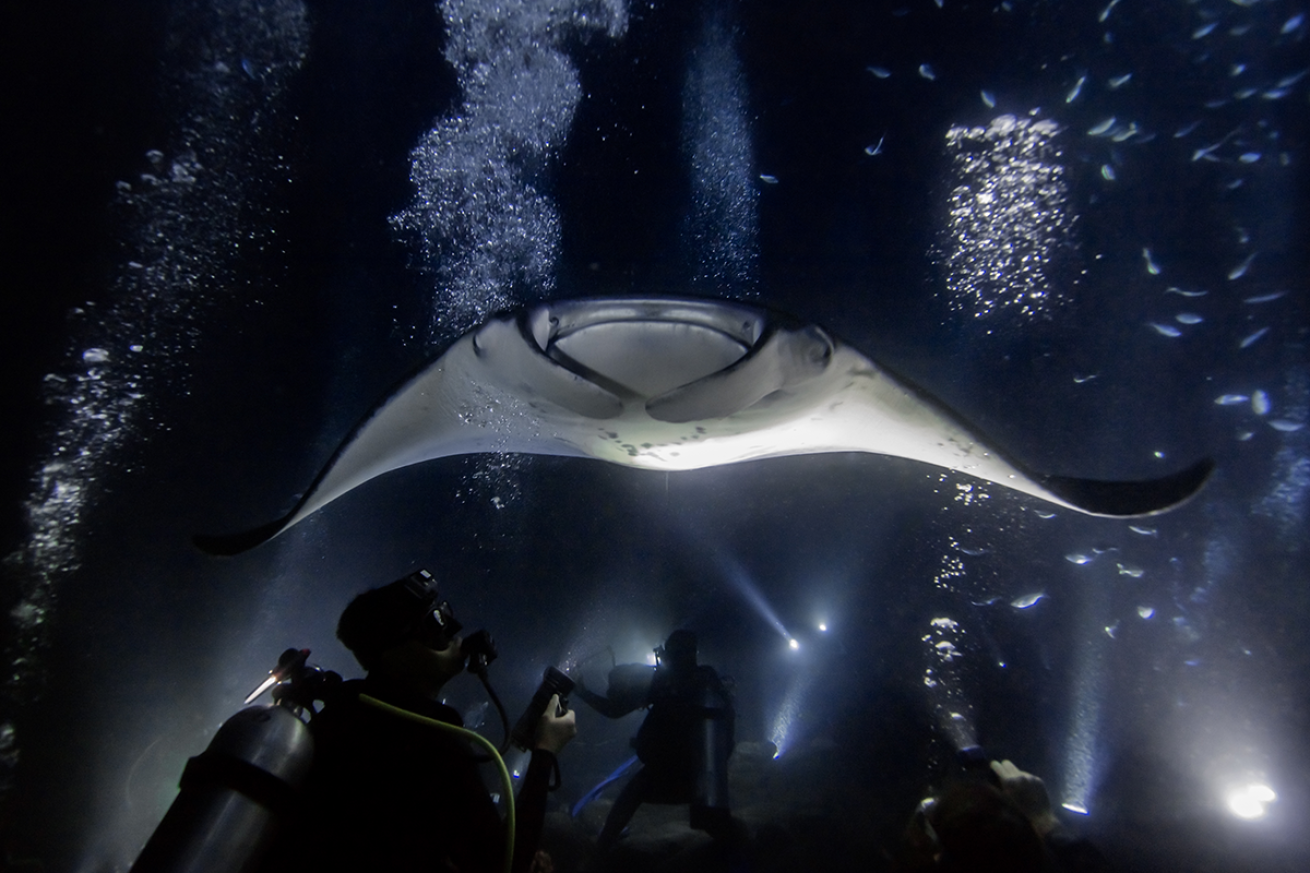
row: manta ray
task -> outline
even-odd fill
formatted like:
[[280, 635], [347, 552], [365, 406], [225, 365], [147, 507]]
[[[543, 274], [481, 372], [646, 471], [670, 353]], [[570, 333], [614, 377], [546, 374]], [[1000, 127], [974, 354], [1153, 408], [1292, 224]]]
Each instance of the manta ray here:
[[233, 555], [275, 537], [344, 494], [377, 476], [411, 465], [463, 453], [506, 452], [585, 457], [648, 470], [681, 471], [774, 457], [831, 452], [864, 452], [906, 458], [990, 482], [1064, 508], [1095, 516], [1128, 517], [1155, 514], [1175, 507], [1201, 489], [1214, 464], [1206, 459], [1162, 479], [1110, 482], [1037, 475], [1005, 455], [938, 400], [817, 327], [757, 307], [726, 301], [664, 297], [550, 301], [491, 319], [462, 337], [381, 402], [347, 439], [290, 515], [257, 529], [233, 536], [195, 537], [198, 547], [213, 554]]

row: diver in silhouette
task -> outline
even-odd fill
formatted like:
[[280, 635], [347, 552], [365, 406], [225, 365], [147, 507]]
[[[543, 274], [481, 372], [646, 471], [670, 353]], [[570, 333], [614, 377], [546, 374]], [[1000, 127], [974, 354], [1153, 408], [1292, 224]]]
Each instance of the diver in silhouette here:
[[[463, 639], [449, 604], [438, 601], [435, 579], [424, 570], [393, 583], [361, 594], [345, 608], [336, 633], [367, 671], [366, 678], [344, 683], [309, 724], [315, 740], [315, 761], [303, 793], [304, 805], [262, 869], [269, 872], [282, 870], [457, 871], [463, 873], [504, 871], [506, 830], [478, 770], [478, 761], [467, 738], [376, 707], [359, 698], [364, 694], [406, 711], [455, 726], [463, 725], [459, 713], [435, 698], [445, 684], [467, 668], [473, 672], [496, 655], [489, 635], [482, 631]], [[512, 871], [524, 873], [533, 863], [544, 822], [548, 785], [558, 770], [556, 755], [576, 735], [575, 712], [557, 715], [558, 695], [542, 715], [517, 800], [517, 821]]]
[[992, 761], [987, 764], [985, 781], [976, 777], [957, 780], [937, 797], [923, 801], [907, 829], [894, 869], [898, 873], [1092, 873], [1107, 873], [1112, 868], [1091, 842], [1067, 832], [1053, 811], [1043, 780], [1008, 761]]
[[632, 744], [643, 767], [628, 782], [613, 805], [597, 842], [602, 851], [613, 846], [641, 803], [690, 804], [690, 825], [722, 840], [733, 834], [727, 791], [727, 762], [733, 747], [734, 711], [727, 688], [712, 666], [697, 664], [697, 637], [689, 630], [674, 630], [663, 646], [656, 648], [657, 665], [625, 664], [616, 666], [609, 674], [606, 696], [589, 691], [579, 679], [573, 693], [603, 715], [616, 719], [643, 707], [649, 711]]

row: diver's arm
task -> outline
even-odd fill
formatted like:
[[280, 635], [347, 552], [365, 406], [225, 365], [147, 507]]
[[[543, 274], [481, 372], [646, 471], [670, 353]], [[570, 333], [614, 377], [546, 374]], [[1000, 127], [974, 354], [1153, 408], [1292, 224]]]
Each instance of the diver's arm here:
[[999, 780], [1002, 792], [1012, 800], [1028, 819], [1039, 835], [1044, 837], [1060, 826], [1059, 821], [1052, 810], [1048, 793], [1043, 782], [1039, 777], [1021, 770], [1009, 760], [991, 762], [990, 767]]
[[621, 718], [650, 704], [650, 693], [651, 681], [655, 674], [655, 667], [633, 663], [625, 663], [609, 671], [609, 684], [608, 693], [600, 695], [588, 688], [579, 675], [573, 692], [583, 699], [584, 703], [607, 718]]
[[540, 720], [531, 759], [516, 800], [517, 822], [515, 833], [515, 850], [511, 873], [527, 873], [540, 844], [552, 776], [558, 773], [557, 755], [577, 733], [575, 712], [570, 711], [558, 716], [559, 696], [553, 695]]
[[535, 748], [516, 799], [516, 810], [515, 849], [511, 873], [527, 873], [539, 847], [544, 825], [550, 781], [558, 766], [556, 757], [552, 752]]
[[619, 718], [636, 710], [638, 706], [626, 706], [611, 700], [607, 697], [591, 691], [578, 682], [575, 686], [572, 693], [598, 712], [607, 717], [613, 719]]
[[1039, 777], [1021, 770], [1011, 762], [1007, 761], [992, 761], [990, 766], [1000, 781], [1002, 791], [1020, 808], [1059, 864], [1059, 869], [1073, 873], [1108, 873], [1112, 868], [1100, 851], [1088, 840], [1067, 831], [1053, 811], [1044, 783]]

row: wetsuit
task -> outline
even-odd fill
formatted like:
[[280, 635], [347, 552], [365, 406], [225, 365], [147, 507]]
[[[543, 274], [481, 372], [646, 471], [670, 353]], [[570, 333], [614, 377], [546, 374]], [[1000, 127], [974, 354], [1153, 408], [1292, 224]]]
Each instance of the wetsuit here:
[[[455, 709], [433, 701], [384, 687], [372, 679], [346, 682], [341, 695], [310, 723], [315, 740], [315, 762], [306, 785], [301, 813], [276, 845], [264, 871], [307, 870], [487, 873], [503, 871], [505, 828], [479, 773], [474, 751], [466, 740], [434, 727], [408, 721], [357, 701], [361, 692], [418, 714], [459, 726], [463, 723]], [[518, 795], [514, 871], [528, 870], [543, 828], [548, 785], [556, 764], [553, 753], [536, 749]]]
[[[632, 744], [644, 767], [626, 784], [613, 806], [597, 843], [603, 848], [613, 845], [641, 803], [691, 803], [691, 825], [718, 837], [727, 833], [729, 821], [726, 791], [726, 761], [731, 752], [734, 715], [729, 696], [717, 672], [708, 665], [693, 665], [688, 670], [632, 664], [618, 666], [611, 673], [606, 697], [579, 686], [573, 692], [603, 715], [615, 719], [646, 705], [650, 710]], [[719, 729], [712, 733], [711, 749], [706, 747], [705, 720], [717, 719]]]

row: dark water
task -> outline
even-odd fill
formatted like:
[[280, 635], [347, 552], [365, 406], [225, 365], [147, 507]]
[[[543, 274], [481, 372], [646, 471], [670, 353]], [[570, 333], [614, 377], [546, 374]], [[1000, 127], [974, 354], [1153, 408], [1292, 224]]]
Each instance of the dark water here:
[[[181, 1], [75, 11], [9, 10], [13, 197], [6, 197], [5, 403], [12, 410], [5, 476], [5, 841], [9, 858], [57, 870], [125, 869], [171, 800], [178, 773], [289, 644], [348, 676], [359, 672], [331, 632], [350, 596], [424, 565], [438, 571], [465, 624], [493, 629], [502, 651], [492, 676], [506, 700], [525, 701], [546, 663], [570, 665], [598, 684], [611, 658], [640, 661], [675, 626], [698, 630], [703, 659], [735, 679], [741, 752], [734, 802], [782, 858], [838, 870], [874, 868], [958, 744], [973, 740], [1045, 778], [1056, 804], [1124, 870], [1302, 869], [1309, 784], [1305, 556], [1310, 475], [1310, 366], [1307, 362], [1307, 25], [1296, 2], [930, 3], [536, 5], [477, 30], [492, 4]], [[393, 474], [351, 494], [270, 545], [234, 559], [208, 559], [189, 546], [192, 533], [248, 528], [286, 512], [360, 417], [402, 376], [494, 312], [541, 299], [651, 292], [742, 298], [815, 323], [938, 395], [1032, 468], [1059, 475], [1146, 479], [1212, 456], [1218, 470], [1200, 498], [1169, 514], [1132, 523], [1083, 517], [897, 459], [829, 454], [665, 475], [558, 458], [460, 457]], [[581, 736], [563, 755], [566, 805], [624, 761], [635, 725], [581, 712]], [[555, 829], [561, 868], [596, 821]], [[476, 707], [481, 693], [470, 680], [450, 688], [452, 704]], [[754, 592], [802, 647], [795, 652], [746, 592]], [[1254, 784], [1277, 799], [1243, 804], [1229, 803]]]

